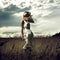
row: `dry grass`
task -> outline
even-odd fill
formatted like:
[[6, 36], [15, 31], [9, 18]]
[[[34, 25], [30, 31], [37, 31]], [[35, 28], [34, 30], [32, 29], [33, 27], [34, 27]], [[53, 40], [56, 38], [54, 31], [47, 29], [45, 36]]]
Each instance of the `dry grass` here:
[[[22, 48], [25, 42], [23, 42], [25, 41], [20, 39], [22, 38], [0, 38], [0, 60], [58, 60], [60, 59], [60, 41], [60, 37], [37, 37], [39, 38], [34, 38], [32, 42], [33, 46], [32, 48], [32, 52], [30, 54], [24, 51]], [[59, 59], [58, 59], [58, 58], [59, 58]]]

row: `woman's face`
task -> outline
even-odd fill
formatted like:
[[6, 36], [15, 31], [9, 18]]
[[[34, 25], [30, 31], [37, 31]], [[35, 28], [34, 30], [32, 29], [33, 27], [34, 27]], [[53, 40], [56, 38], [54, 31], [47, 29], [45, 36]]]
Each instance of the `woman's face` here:
[[24, 17], [24, 20], [28, 21], [31, 17], [30, 16], [28, 17]]
[[32, 13], [27, 14], [29, 13], [24, 13], [24, 16], [23, 17], [25, 21], [31, 20], [32, 19], [31, 14]]
[[28, 17], [24, 17], [24, 20], [27, 21], [28, 21]]

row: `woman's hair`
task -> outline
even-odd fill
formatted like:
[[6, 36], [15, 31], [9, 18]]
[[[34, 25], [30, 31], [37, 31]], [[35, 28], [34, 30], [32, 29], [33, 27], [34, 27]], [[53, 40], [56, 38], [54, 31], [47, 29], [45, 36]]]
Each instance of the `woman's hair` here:
[[27, 17], [31, 16], [31, 13], [27, 11], [25, 11], [23, 15], [23, 17]]
[[31, 16], [31, 12], [27, 11], [26, 10], [23, 14], [23, 20], [27, 19], [24, 17], [29, 17], [28, 20], [29, 22], [34, 23], [33, 18]]

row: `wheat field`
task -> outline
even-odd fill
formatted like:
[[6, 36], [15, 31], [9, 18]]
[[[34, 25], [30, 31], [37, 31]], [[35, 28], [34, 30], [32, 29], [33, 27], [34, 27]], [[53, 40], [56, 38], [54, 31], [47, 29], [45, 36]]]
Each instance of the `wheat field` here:
[[34, 37], [32, 41], [33, 47], [32, 45], [32, 49], [30, 53], [25, 51], [25, 50], [22, 49], [22, 48], [25, 43], [25, 41], [20, 38], [0, 38], [0, 60], [60, 60], [60, 37]]

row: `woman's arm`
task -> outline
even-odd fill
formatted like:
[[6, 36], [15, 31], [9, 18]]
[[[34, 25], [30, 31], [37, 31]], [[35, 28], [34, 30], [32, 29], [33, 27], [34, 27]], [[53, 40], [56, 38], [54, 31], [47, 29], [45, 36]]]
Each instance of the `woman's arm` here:
[[21, 31], [22, 39], [24, 39], [24, 31], [23, 33], [24, 25], [24, 21], [22, 19], [21, 26]]
[[33, 16], [29, 16], [29, 22], [34, 23], [34, 21], [32, 17]]

